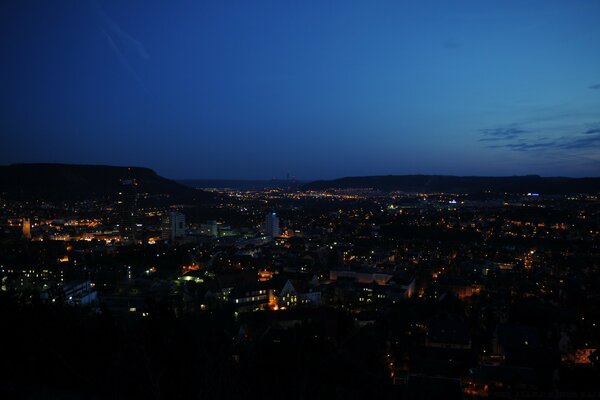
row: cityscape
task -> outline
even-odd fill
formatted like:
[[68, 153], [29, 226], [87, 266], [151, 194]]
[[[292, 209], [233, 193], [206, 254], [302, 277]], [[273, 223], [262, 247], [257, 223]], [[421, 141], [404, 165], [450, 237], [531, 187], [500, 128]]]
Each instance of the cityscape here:
[[0, 2], [0, 400], [340, 399], [348, 400], [600, 399], [600, 2], [591, 0], [311, 1], [18, 0]]
[[[294, 392], [293, 398], [320, 397], [434, 398], [459, 399], [582, 396], [595, 397], [598, 393], [600, 314], [598, 303], [600, 288], [600, 178], [592, 179], [594, 193], [553, 194], [496, 192], [412, 192], [357, 188], [313, 189], [316, 184], [287, 181], [277, 187], [256, 188], [212, 187], [192, 188], [172, 181], [148, 193], [147, 172], [138, 168], [61, 165], [15, 165], [2, 168], [21, 183], [3, 184], [0, 266], [3, 315], [9, 346], [4, 352], [3, 389], [8, 396], [69, 398], [74, 397], [191, 398], [275, 397], [283, 390]], [[21, 200], [30, 170], [41, 169], [85, 184], [81, 170], [94, 169], [98, 187], [120, 172], [115, 193], [74, 200], [33, 198]], [[173, 186], [183, 190], [187, 197], [159, 191]]]

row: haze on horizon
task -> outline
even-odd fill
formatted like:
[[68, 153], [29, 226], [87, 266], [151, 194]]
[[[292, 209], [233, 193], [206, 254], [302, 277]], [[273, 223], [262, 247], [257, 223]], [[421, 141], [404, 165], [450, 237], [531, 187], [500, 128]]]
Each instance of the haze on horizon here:
[[169, 178], [203, 178], [260, 179], [283, 178], [288, 172], [302, 180], [348, 176], [394, 174], [600, 176], [600, 1], [495, 1], [349, 2], [214, 1], [192, 2], [73, 0], [46, 2], [24, 0], [0, 3], [0, 163], [47, 162], [146, 166]]

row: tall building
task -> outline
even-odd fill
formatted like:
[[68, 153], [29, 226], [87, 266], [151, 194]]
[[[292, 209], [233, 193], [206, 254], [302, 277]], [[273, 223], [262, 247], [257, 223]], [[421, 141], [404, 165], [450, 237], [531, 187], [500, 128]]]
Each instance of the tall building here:
[[280, 237], [280, 230], [279, 219], [274, 211], [266, 215], [263, 228], [266, 235], [272, 238]]
[[182, 239], [185, 235], [185, 215], [181, 213], [177, 212], [169, 212], [163, 216], [161, 230], [161, 235], [162, 239], [167, 240], [174, 242], [179, 239]]
[[117, 203], [119, 215], [119, 231], [121, 236], [121, 240], [128, 242], [135, 241], [136, 237], [137, 202], [137, 188], [138, 182], [134, 179], [123, 179], [121, 182], [121, 192], [120, 190]]
[[31, 223], [29, 218], [23, 218], [22, 221], [22, 231], [23, 237], [25, 237], [27, 239], [31, 239]]

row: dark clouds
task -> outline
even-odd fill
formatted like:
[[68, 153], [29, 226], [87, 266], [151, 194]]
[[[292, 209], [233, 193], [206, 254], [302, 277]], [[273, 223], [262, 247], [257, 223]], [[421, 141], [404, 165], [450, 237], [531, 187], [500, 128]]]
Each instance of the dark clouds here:
[[506, 149], [514, 151], [574, 150], [586, 150], [600, 148], [600, 128], [589, 128], [586, 130], [580, 129], [574, 133], [566, 132], [560, 136], [554, 138], [535, 136], [533, 131], [525, 130], [518, 127], [514, 124], [511, 128], [490, 128], [479, 130], [484, 137], [480, 138], [479, 141], [486, 142], [495, 142], [486, 146], [487, 148], [498, 149]]
[[552, 141], [550, 142], [528, 143], [522, 142], [524, 143], [510, 143], [495, 145], [487, 146], [490, 148], [503, 148], [512, 150], [517, 151], [525, 151], [542, 149], [555, 147], [556, 142]]
[[519, 137], [529, 132], [525, 130], [517, 127], [507, 127], [509, 128], [501, 127], [496, 128], [488, 129], [481, 129], [480, 132], [484, 137], [478, 140], [483, 141], [498, 141], [514, 139]]
[[600, 132], [591, 134], [581, 137], [577, 137], [566, 140], [562, 143], [560, 143], [560, 148], [565, 149], [579, 149], [600, 148]]

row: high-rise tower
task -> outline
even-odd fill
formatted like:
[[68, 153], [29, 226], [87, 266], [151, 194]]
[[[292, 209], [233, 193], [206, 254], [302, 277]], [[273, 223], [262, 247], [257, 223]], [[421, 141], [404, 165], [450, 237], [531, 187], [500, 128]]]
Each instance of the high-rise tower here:
[[127, 242], [135, 241], [136, 237], [137, 202], [137, 181], [134, 179], [123, 179], [121, 182], [121, 190], [119, 193], [118, 203], [119, 221], [119, 231], [121, 236], [121, 240]]
[[280, 230], [279, 219], [275, 212], [266, 214], [264, 225], [264, 230], [267, 235], [272, 238], [280, 237]]

